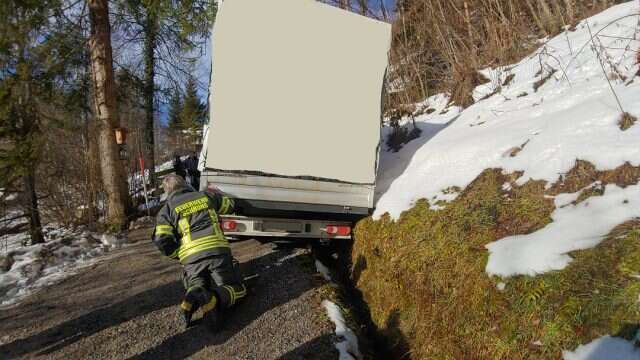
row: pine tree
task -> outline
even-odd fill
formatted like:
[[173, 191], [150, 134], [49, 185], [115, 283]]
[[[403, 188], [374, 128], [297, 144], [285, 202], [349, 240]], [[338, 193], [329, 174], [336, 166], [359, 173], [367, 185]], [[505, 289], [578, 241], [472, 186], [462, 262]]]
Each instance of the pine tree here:
[[176, 87], [173, 91], [169, 102], [168, 119], [168, 126], [170, 130], [179, 130], [183, 129], [183, 125], [180, 116], [183, 109], [183, 105], [182, 94], [179, 88]]
[[[156, 91], [156, 81], [157, 67], [162, 67], [162, 72], [165, 77], [171, 77], [174, 72], [183, 73], [184, 69], [180, 67], [184, 60], [181, 56], [188, 53], [198, 46], [198, 41], [206, 39], [217, 12], [217, 2], [213, 0], [194, 0], [184, 1], [162, 0], [123, 0], [116, 3], [116, 18], [121, 29], [132, 38], [139, 38], [140, 29], [143, 35], [143, 50], [144, 72], [142, 82], [143, 96], [145, 100], [145, 140], [150, 157], [149, 163], [152, 180], [154, 167], [154, 103]], [[169, 82], [178, 83], [177, 79], [173, 78]]]
[[194, 78], [190, 77], [187, 82], [185, 92], [182, 110], [180, 114], [180, 118], [185, 129], [198, 130], [205, 122], [206, 117], [205, 110], [205, 106], [201, 101], [197, 93], [197, 86]]
[[4, 0], [0, 5], [0, 140], [3, 144], [0, 154], [0, 187], [6, 188], [22, 183], [22, 207], [29, 220], [29, 231], [32, 243], [41, 243], [45, 241], [42, 233], [36, 186], [36, 171], [40, 156], [43, 140], [41, 127], [44, 116], [42, 106], [51, 96], [56, 72], [61, 68], [50, 62], [50, 54], [43, 50], [48, 46], [51, 21], [62, 5], [60, 1], [22, 1]]

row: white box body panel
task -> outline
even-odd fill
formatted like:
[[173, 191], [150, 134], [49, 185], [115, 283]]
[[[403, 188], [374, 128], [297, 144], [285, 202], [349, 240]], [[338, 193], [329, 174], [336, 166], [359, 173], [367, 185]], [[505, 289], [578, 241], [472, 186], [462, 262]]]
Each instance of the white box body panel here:
[[[310, 0], [227, 0], [222, 3], [214, 28], [212, 40], [213, 66], [210, 105], [210, 121], [202, 154], [204, 188], [206, 181], [219, 182], [221, 189], [236, 197], [272, 201], [372, 207], [380, 134], [382, 85], [387, 65], [391, 34], [391, 25]], [[220, 176], [229, 173], [248, 173], [252, 176]], [[261, 174], [270, 175], [261, 179]]]

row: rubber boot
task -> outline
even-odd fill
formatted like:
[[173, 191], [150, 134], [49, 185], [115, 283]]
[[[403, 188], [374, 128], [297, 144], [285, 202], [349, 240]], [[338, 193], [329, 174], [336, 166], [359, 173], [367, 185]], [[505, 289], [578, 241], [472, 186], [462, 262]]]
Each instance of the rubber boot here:
[[182, 312], [183, 322], [185, 326], [185, 329], [190, 327], [193, 324], [192, 321], [193, 314], [204, 304], [208, 303], [208, 292], [203, 288], [199, 286], [195, 286], [187, 290], [185, 297], [180, 306]]
[[186, 297], [185, 298], [181, 303], [180, 306], [181, 311], [181, 315], [180, 317], [183, 323], [185, 329], [189, 328], [192, 324], [191, 320], [193, 315], [195, 311], [194, 312], [195, 307], [193, 302], [188, 301]]

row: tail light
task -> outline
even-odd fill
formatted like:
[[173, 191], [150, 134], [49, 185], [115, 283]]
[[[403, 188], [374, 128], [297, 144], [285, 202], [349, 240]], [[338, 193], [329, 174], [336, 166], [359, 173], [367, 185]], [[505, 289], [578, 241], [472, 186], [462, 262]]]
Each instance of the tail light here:
[[236, 229], [237, 225], [237, 224], [235, 221], [231, 220], [223, 220], [221, 223], [221, 225], [222, 229], [228, 231], [232, 231]]
[[328, 234], [342, 236], [346, 236], [350, 234], [351, 232], [351, 228], [350, 226], [338, 225], [329, 225], [323, 230]]

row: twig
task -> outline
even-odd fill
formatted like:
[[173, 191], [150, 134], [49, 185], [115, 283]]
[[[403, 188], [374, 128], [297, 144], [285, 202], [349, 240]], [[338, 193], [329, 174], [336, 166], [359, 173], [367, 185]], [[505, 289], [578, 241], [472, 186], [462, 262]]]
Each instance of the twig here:
[[592, 44], [593, 44], [594, 50], [597, 54], [598, 61], [600, 64], [604, 75], [620, 109], [621, 113], [625, 113], [625, 112], [619, 99], [615, 91], [607, 74], [603, 64], [600, 58], [600, 54], [596, 48], [595, 39], [592, 33], [588, 20], [585, 20], [590, 36]]
[[[629, 17], [640, 16], [640, 12], [635, 14], [631, 14], [623, 16], [612, 21], [596, 32], [595, 35], [597, 35], [604, 30], [615, 23], [619, 21]], [[580, 49], [569, 61], [566, 67], [565, 68], [566, 71], [572, 63], [577, 57], [586, 47], [589, 43], [589, 42], [593, 40], [593, 35], [591, 35], [591, 39], [586, 42]], [[590, 33], [592, 32], [589, 29]], [[588, 26], [588, 21], [587, 24]]]
[[549, 53], [546, 47], [543, 49], [543, 53], [547, 56], [553, 59], [558, 63], [559, 67], [563, 74], [570, 87], [572, 87], [572, 85], [569, 79], [567, 74], [563, 68], [562, 69], [562, 64], [560, 60], [555, 56]]

